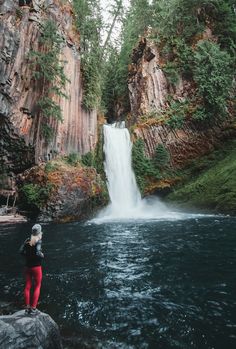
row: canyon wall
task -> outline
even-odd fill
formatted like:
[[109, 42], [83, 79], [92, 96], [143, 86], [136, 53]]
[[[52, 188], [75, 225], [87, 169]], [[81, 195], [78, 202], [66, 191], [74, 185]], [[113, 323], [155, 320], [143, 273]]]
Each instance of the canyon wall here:
[[[17, 173], [21, 172], [36, 163], [50, 159], [59, 154], [63, 155], [72, 152], [86, 153], [94, 148], [97, 140], [97, 114], [95, 110], [90, 112], [84, 110], [82, 106], [83, 91], [80, 64], [79, 34], [76, 30], [74, 25], [72, 8], [69, 2], [46, 0], [33, 0], [31, 8], [23, 8], [18, 6], [18, 1], [8, 0], [0, 0], [0, 164], [2, 171]], [[62, 123], [50, 117], [48, 123], [55, 131], [52, 141], [48, 142], [38, 135], [38, 128], [37, 103], [40, 97], [40, 91], [32, 81], [32, 69], [28, 57], [30, 50], [38, 51], [40, 33], [44, 20], [51, 18], [57, 25], [59, 31], [64, 39], [64, 43], [61, 49], [61, 60], [66, 61], [64, 71], [69, 81], [66, 83], [65, 92], [68, 98], [59, 98], [55, 99], [61, 108], [63, 117]]]
[[[221, 122], [215, 123], [206, 122], [202, 123], [193, 119], [186, 117], [181, 128], [172, 128], [163, 119], [156, 116], [159, 111], [167, 111], [170, 106], [170, 98], [175, 101], [182, 102], [196, 94], [196, 88], [193, 82], [180, 76], [177, 85], [170, 84], [164, 71], [165, 62], [158, 47], [151, 41], [143, 37], [140, 41], [138, 46], [133, 50], [132, 59], [132, 63], [129, 69], [129, 81], [128, 83], [130, 96], [131, 112], [130, 125], [132, 125], [134, 139], [141, 138], [144, 140], [146, 153], [150, 158], [154, 155], [157, 144], [163, 144], [170, 154], [171, 163], [172, 167], [177, 168], [183, 167], [191, 160], [199, 157], [212, 151], [217, 144], [236, 135], [235, 126], [231, 117]], [[212, 35], [207, 31], [203, 37]]]

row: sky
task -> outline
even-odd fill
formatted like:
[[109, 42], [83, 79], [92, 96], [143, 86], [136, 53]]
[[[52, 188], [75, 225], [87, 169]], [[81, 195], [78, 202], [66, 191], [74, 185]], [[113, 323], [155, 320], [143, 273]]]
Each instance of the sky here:
[[[102, 9], [102, 13], [105, 21], [108, 25], [112, 23], [113, 16], [109, 13], [109, 11], [114, 3], [114, 0], [100, 0], [101, 7]], [[117, 23], [116, 26], [113, 31], [112, 40], [115, 41], [118, 39], [121, 29], [121, 23]], [[127, 9], [129, 6], [130, 1], [128, 0], [123, 0], [123, 6]], [[104, 34], [104, 42], [106, 38], [106, 34]]]

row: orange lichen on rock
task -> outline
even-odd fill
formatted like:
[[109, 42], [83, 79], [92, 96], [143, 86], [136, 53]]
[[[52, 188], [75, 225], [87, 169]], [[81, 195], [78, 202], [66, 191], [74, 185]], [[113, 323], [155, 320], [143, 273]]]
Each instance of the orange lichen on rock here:
[[104, 184], [94, 168], [88, 167], [84, 167], [80, 164], [73, 166], [59, 160], [33, 167], [29, 170], [25, 171], [20, 177], [21, 185], [28, 184], [34, 184], [43, 187], [49, 187], [51, 190], [47, 201], [41, 211], [42, 219], [48, 219], [62, 222], [66, 222], [79, 219], [88, 212], [91, 213], [94, 203], [102, 205], [104, 200]]
[[172, 178], [166, 178], [158, 180], [154, 180], [152, 179], [149, 181], [144, 193], [145, 195], [152, 194], [156, 192], [161, 191], [164, 189], [167, 189], [173, 187], [174, 185], [182, 180], [183, 179], [179, 177], [176, 177]]

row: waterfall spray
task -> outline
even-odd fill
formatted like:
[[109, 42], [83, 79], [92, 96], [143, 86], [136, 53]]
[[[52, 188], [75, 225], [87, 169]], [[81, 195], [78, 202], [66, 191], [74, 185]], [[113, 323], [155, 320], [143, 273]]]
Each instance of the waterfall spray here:
[[132, 144], [129, 132], [123, 121], [122, 123], [110, 125], [104, 125], [103, 129], [104, 135], [104, 145], [105, 161], [104, 165], [107, 178], [107, 184], [110, 200], [110, 204], [100, 213], [98, 218], [104, 220], [135, 219], [153, 219], [166, 217], [166, 213], [167, 209], [165, 205], [160, 202], [157, 198], [147, 200], [142, 198], [136, 182], [135, 176], [132, 167]]
[[109, 221], [134, 220], [173, 220], [197, 218], [211, 216], [213, 215], [208, 215], [192, 213], [186, 213], [172, 210], [164, 204], [156, 197], [151, 197], [142, 199], [136, 181], [132, 166], [132, 143], [130, 139], [130, 135], [128, 130], [125, 126], [124, 122], [111, 125], [104, 125], [103, 129], [104, 133], [104, 145], [105, 161], [104, 165], [107, 178], [107, 185], [110, 198], [110, 204], [104, 209], [100, 213], [92, 222], [101, 223]]
[[118, 129], [115, 123], [111, 126], [104, 125], [104, 151], [106, 159], [105, 162], [105, 170], [107, 178], [107, 186], [111, 202], [110, 207], [111, 214], [118, 217], [124, 217], [128, 215], [141, 204], [141, 196], [137, 186], [135, 176], [132, 167], [132, 145], [128, 129], [124, 127], [123, 122]]

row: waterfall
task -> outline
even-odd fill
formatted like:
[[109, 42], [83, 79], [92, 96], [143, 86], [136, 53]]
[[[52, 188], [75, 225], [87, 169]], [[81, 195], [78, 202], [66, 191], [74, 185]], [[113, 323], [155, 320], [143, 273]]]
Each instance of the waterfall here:
[[99, 214], [98, 219], [103, 221], [106, 220], [133, 219], [154, 219], [167, 217], [167, 209], [165, 205], [160, 202], [157, 198], [142, 199], [136, 181], [132, 166], [132, 144], [129, 132], [124, 122], [103, 126], [104, 140], [104, 145], [105, 161], [104, 165], [107, 179], [107, 184], [110, 200], [110, 204], [103, 210]]
[[110, 210], [113, 216], [124, 217], [129, 216], [132, 211], [141, 205], [141, 195], [138, 188], [133, 170], [132, 169], [132, 145], [128, 129], [124, 127], [124, 123], [121, 123], [119, 128], [116, 123], [110, 126], [106, 125], [103, 127], [104, 137], [105, 169], [107, 180], [107, 185], [110, 198], [111, 201]]
[[168, 220], [197, 219], [203, 217], [211, 217], [215, 215], [207, 215], [199, 213], [181, 212], [175, 209], [174, 210], [164, 204], [156, 197], [150, 197], [142, 199], [136, 181], [132, 166], [132, 143], [130, 139], [130, 135], [128, 130], [125, 126], [124, 122], [103, 126], [104, 138], [104, 145], [105, 161], [104, 165], [107, 178], [107, 185], [110, 198], [110, 202], [108, 206], [99, 213], [97, 217], [90, 221], [97, 224], [111, 221], [132, 220]]

